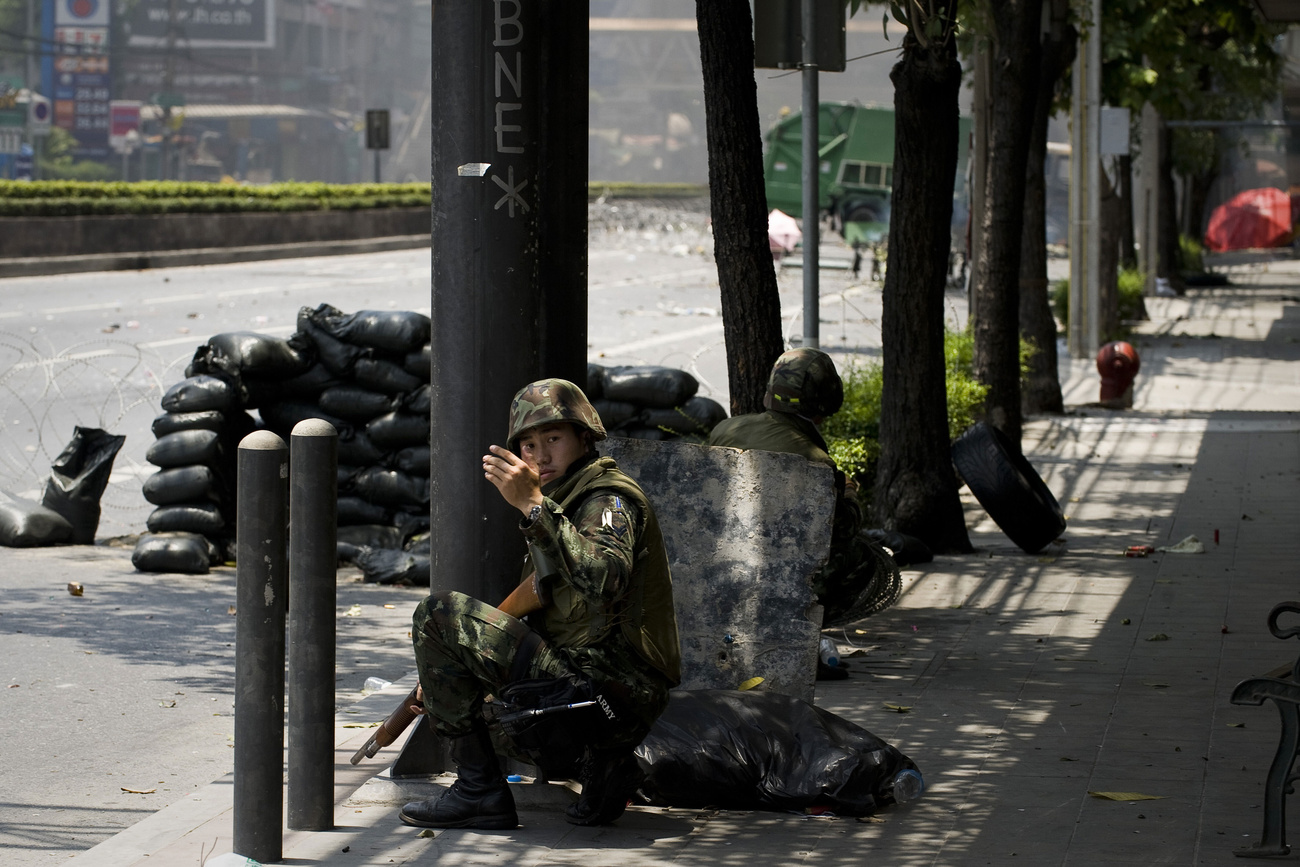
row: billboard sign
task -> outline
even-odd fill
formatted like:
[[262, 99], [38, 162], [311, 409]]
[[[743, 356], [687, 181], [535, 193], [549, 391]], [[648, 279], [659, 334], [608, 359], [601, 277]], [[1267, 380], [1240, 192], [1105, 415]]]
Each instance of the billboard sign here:
[[[274, 0], [186, 0], [174, 3], [170, 0], [139, 0], [129, 20], [129, 47], [165, 47], [168, 42], [169, 23], [173, 10], [176, 17], [176, 42], [180, 45], [195, 48], [274, 48], [274, 25], [275, 19]], [[76, 2], [76, 0], [59, 0], [59, 2]]]
[[108, 139], [110, 147], [119, 152], [125, 145], [132, 132], [139, 133], [141, 105], [139, 101], [113, 100], [110, 103], [109, 118], [109, 132]]
[[107, 28], [109, 24], [110, 6], [109, 0], [55, 0], [55, 26], [72, 28], [89, 27]]

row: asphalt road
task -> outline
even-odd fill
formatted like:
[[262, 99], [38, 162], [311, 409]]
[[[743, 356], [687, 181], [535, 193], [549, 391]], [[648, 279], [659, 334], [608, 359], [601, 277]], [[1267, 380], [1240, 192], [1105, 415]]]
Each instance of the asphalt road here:
[[[33, 550], [0, 549], [0, 659], [4, 659], [0, 722], [10, 734], [0, 749], [0, 860], [7, 865], [48, 865], [64, 860], [229, 771], [232, 763], [234, 571], [220, 568], [207, 577], [135, 573], [124, 538], [121, 545]], [[423, 250], [131, 272], [98, 273], [0, 280], [6, 303], [0, 321], [0, 490], [34, 496], [77, 423], [127, 435], [103, 502], [100, 541], [141, 532], [151, 507], [142, 499], [141, 481], [156, 470], [144, 461], [163, 391], [180, 380], [194, 349], [214, 333], [247, 329], [285, 337], [294, 330], [298, 308], [327, 302], [341, 309], [429, 309], [429, 251]], [[716, 274], [707, 226], [699, 221], [627, 231], [594, 231], [591, 239], [589, 357], [603, 364], [654, 363], [686, 368], [699, 378], [702, 392], [727, 406], [726, 367]], [[337, 701], [342, 708], [356, 700], [366, 676], [394, 680], [410, 672], [409, 613], [424, 591], [360, 584], [354, 571], [340, 573]], [[846, 267], [849, 251], [829, 245], [823, 250], [821, 343], [845, 364], [879, 355], [879, 285], [856, 281]], [[786, 267], [779, 276], [786, 334], [801, 334], [802, 271]], [[954, 321], [964, 320], [964, 298], [951, 294]], [[82, 582], [85, 596], [69, 596], [67, 581]]]

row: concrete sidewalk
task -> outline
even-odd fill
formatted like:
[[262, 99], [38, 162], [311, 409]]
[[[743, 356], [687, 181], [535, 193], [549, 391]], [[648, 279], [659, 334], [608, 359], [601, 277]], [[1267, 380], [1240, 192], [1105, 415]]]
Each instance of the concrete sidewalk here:
[[[342, 726], [381, 718], [409, 686], [401, 682], [339, 717], [336, 830], [285, 834], [284, 864], [789, 864], [1226, 864], [1233, 850], [1257, 840], [1262, 824], [1262, 784], [1278, 738], [1275, 711], [1229, 704], [1234, 684], [1294, 658], [1300, 646], [1276, 641], [1264, 628], [1272, 604], [1297, 595], [1287, 577], [1300, 556], [1300, 499], [1300, 266], [1280, 262], [1234, 270], [1234, 286], [1148, 301], [1153, 318], [1133, 339], [1143, 357], [1134, 410], [1123, 412], [1087, 408], [1099, 385], [1090, 359], [1066, 366], [1065, 390], [1072, 412], [1027, 424], [1024, 449], [1070, 517], [1064, 541], [1028, 556], [1009, 542], [963, 491], [975, 553], [908, 570], [899, 606], [834, 634], [854, 673], [848, 681], [819, 684], [817, 702], [892, 742], [919, 763], [930, 789], [919, 802], [866, 819], [633, 807], [614, 827], [580, 828], [567, 825], [559, 808], [572, 794], [555, 786], [521, 795], [521, 828], [507, 834], [449, 830], [427, 838], [397, 820], [398, 805], [433, 789], [435, 782], [400, 787], [385, 778], [383, 756], [354, 769], [347, 760], [369, 731]], [[224, 778], [70, 861], [79, 865], [197, 865], [231, 850], [230, 780]], [[1123, 557], [1126, 545], [1168, 546], [1191, 534], [1203, 541], [1206, 553]], [[1151, 800], [1101, 799], [1092, 792], [1139, 793]]]

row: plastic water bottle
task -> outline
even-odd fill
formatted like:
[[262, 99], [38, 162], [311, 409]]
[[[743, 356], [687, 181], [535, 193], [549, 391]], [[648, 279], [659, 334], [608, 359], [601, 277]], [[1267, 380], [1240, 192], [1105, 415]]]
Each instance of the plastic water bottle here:
[[901, 804], [918, 799], [925, 792], [925, 785], [922, 775], [915, 769], [904, 769], [895, 776], [891, 784], [891, 793], [894, 800], [897, 804]]
[[822, 637], [819, 644], [819, 657], [822, 663], [829, 667], [837, 667], [839, 663], [839, 653], [836, 645], [830, 638]]
[[363, 692], [375, 692], [386, 688], [392, 684], [390, 682], [381, 678], [372, 676], [367, 678], [364, 683], [362, 688]]

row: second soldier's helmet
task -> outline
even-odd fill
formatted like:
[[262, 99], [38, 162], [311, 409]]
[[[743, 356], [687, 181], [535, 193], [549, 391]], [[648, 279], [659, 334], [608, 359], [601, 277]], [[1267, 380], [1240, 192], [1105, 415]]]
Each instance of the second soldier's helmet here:
[[830, 356], [820, 350], [808, 347], [800, 347], [785, 352], [774, 362], [763, 404], [771, 411], [801, 415], [807, 418], [829, 417], [839, 410], [843, 402], [843, 383]]
[[535, 381], [526, 386], [517, 393], [511, 403], [507, 447], [513, 451], [517, 449], [517, 440], [526, 430], [541, 425], [559, 423], [571, 423], [591, 431], [596, 442], [605, 439], [607, 435], [600, 417], [582, 390], [575, 384], [566, 380], [553, 378]]

